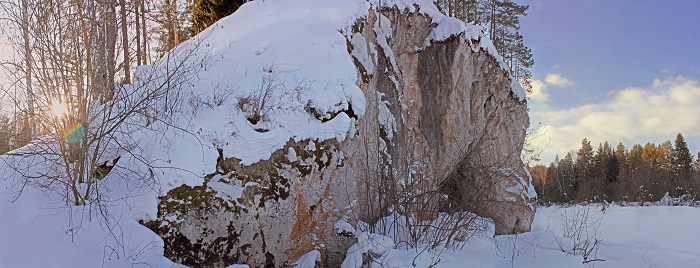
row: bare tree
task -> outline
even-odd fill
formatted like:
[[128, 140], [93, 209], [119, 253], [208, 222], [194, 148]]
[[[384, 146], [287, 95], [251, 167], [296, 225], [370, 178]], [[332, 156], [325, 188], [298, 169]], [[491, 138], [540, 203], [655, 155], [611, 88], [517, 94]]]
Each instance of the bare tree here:
[[129, 42], [128, 25], [126, 5], [126, 0], [120, 0], [121, 29], [122, 36], [123, 56], [124, 57], [123, 64], [124, 73], [125, 77], [124, 80], [124, 84], [131, 84], [130, 61], [131, 60], [130, 53]]
[[28, 135], [30, 140], [34, 135], [34, 106], [32, 84], [32, 79], [31, 81], [32, 74], [31, 53], [32, 53], [31, 49], [29, 33], [29, 7], [28, 0], [21, 0], [22, 34], [22, 42], [24, 46], [24, 63], [26, 67], [25, 82], [29, 119], [30, 131]]
[[[28, 1], [17, 2], [10, 0], [1, 3], [6, 14], [21, 16], [8, 17], [10, 25], [27, 28], [22, 33], [27, 39], [18, 39], [14, 45], [21, 48], [28, 39], [31, 43], [30, 50], [21, 51], [25, 56], [22, 61], [4, 64], [6, 68], [21, 70], [32, 69], [21, 73], [30, 77], [16, 82], [29, 81], [36, 83], [31, 97], [37, 108], [33, 118], [36, 128], [43, 136], [33, 141], [33, 145], [12, 153], [14, 162], [8, 164], [28, 181], [50, 190], [64, 193], [67, 206], [99, 203], [100, 197], [97, 185], [117, 160], [118, 151], [132, 151], [136, 145], [129, 141], [129, 133], [147, 126], [156, 121], [167, 121], [180, 105], [180, 88], [195, 75], [199, 69], [204, 68], [205, 60], [195, 63], [190, 62], [193, 56], [202, 57], [206, 51], [199, 51], [199, 43], [204, 40], [204, 36], [177, 50], [178, 57], [167, 57], [158, 65], [141, 72], [134, 84], [121, 85], [115, 84], [116, 38], [117, 30], [115, 8], [116, 2], [112, 0], [90, 1], [69, 1], [53, 0], [42, 2], [42, 8], [33, 9], [32, 16], [21, 17]], [[38, 171], [25, 169], [26, 165], [39, 158], [43, 158], [47, 168]], [[122, 1], [122, 15], [126, 13], [125, 2]], [[123, 49], [129, 50], [127, 39]], [[123, 28], [127, 20], [122, 16]]]

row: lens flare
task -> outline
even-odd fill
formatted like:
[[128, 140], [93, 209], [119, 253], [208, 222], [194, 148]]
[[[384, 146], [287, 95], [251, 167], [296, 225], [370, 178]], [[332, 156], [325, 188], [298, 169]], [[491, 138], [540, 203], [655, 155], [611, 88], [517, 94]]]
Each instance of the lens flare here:
[[83, 125], [79, 123], [75, 123], [65, 130], [64, 135], [64, 139], [69, 143], [77, 143], [81, 142], [85, 134], [85, 129]]
[[68, 110], [65, 104], [62, 103], [58, 101], [54, 100], [51, 105], [51, 109], [54, 116], [60, 118], [65, 116], [68, 114]]

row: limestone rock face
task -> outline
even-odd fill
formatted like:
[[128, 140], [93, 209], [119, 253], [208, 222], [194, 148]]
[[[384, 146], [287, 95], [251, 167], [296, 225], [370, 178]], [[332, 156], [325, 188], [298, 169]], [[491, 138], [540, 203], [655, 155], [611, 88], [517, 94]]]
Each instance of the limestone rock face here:
[[[431, 38], [437, 25], [429, 16], [391, 7], [378, 12], [371, 10], [366, 18], [356, 22], [351, 31], [346, 32], [348, 51], [354, 58], [358, 74], [358, 85], [363, 89], [366, 99], [365, 115], [358, 119], [350, 109], [344, 112], [357, 121], [345, 140], [291, 140], [268, 159], [246, 166], [234, 158], [219, 157], [216, 173], [209, 175], [204, 186], [182, 186], [161, 197], [157, 220], [144, 223], [165, 239], [165, 256], [189, 266], [223, 267], [235, 263], [246, 263], [253, 267], [290, 267], [307, 252], [318, 250], [321, 254], [316, 263], [324, 267], [338, 267], [348, 248], [356, 239], [334, 225], [339, 219], [353, 217], [354, 222], [372, 223], [390, 212], [394, 204], [382, 193], [419, 192], [436, 192], [441, 199], [418, 199], [416, 203], [435, 204], [441, 212], [469, 211], [494, 220], [497, 234], [529, 232], [536, 207], [536, 199], [530, 178], [520, 156], [529, 122], [526, 103], [511, 91], [511, 80], [496, 58], [480, 46], [481, 40], [471, 40], [464, 33], [444, 38]], [[421, 219], [432, 219], [438, 211], [427, 211], [415, 216]]]
[[326, 249], [325, 261], [338, 261], [344, 254], [344, 249], [333, 249], [336, 244], [344, 245], [351, 242], [350, 237], [334, 236], [332, 229], [338, 214], [334, 204], [334, 189], [339, 187], [333, 172], [343, 168], [343, 155], [340, 144], [335, 139], [321, 142], [304, 140], [299, 142], [290, 141], [285, 148], [274, 153], [270, 159], [248, 166], [241, 165], [237, 159], [220, 159], [217, 168], [219, 174], [212, 174], [202, 186], [192, 187], [184, 185], [171, 191], [160, 199], [157, 220], [145, 224], [163, 238], [165, 243], [165, 255], [175, 261], [189, 266], [202, 267], [223, 267], [237, 263], [246, 263], [253, 267], [285, 267], [291, 265], [304, 254], [318, 247]]
[[[373, 137], [358, 139], [357, 143], [380, 143], [377, 147], [384, 156], [377, 160], [396, 172], [385, 174], [393, 183], [402, 179], [395, 174], [410, 173], [424, 177], [422, 190], [436, 190], [448, 195], [450, 207], [471, 211], [494, 220], [497, 234], [509, 234], [529, 231], [536, 207], [536, 195], [532, 186], [531, 178], [520, 157], [529, 121], [526, 103], [513, 93], [508, 73], [502, 69], [496, 58], [479, 47], [480, 40], [470, 40], [462, 34], [437, 41], [431, 39], [431, 31], [435, 26], [429, 17], [417, 14], [408, 15], [397, 9], [387, 9], [379, 14], [371, 13], [367, 20], [358, 23], [355, 28], [357, 32], [351, 39], [352, 48], [375, 47], [377, 60], [373, 66], [363, 66], [362, 80], [367, 98], [367, 113], [364, 120], [359, 121], [360, 132]], [[361, 62], [362, 52], [352, 50], [360, 66], [370, 64]], [[349, 162], [358, 163], [368, 156], [360, 154], [358, 158], [351, 158]], [[421, 162], [421, 168], [415, 168], [406, 162]], [[357, 189], [369, 188], [361, 179]]]

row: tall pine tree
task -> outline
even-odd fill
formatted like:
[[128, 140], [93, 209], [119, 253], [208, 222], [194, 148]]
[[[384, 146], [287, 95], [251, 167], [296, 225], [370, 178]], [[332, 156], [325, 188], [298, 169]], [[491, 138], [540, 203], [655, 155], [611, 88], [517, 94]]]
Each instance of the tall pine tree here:
[[687, 144], [682, 134], [678, 133], [674, 143], [673, 153], [672, 160], [673, 168], [675, 175], [684, 176], [690, 173], [692, 166], [693, 161], [693, 157], [688, 149]]
[[672, 152], [672, 168], [675, 187], [673, 190], [672, 195], [679, 196], [686, 193], [686, 190], [689, 190], [693, 188], [692, 177], [692, 171], [693, 157], [688, 149], [687, 144], [682, 134], [678, 133], [675, 140]]
[[436, 0], [436, 4], [441, 11], [446, 15], [455, 17], [469, 23], [478, 25], [482, 25], [484, 33], [491, 39], [495, 47], [509, 67], [512, 77], [520, 82], [524, 89], [529, 92], [531, 89], [531, 69], [534, 64], [532, 52], [524, 43], [523, 36], [519, 33], [520, 25], [520, 18], [526, 16], [529, 6], [519, 4], [511, 0]]

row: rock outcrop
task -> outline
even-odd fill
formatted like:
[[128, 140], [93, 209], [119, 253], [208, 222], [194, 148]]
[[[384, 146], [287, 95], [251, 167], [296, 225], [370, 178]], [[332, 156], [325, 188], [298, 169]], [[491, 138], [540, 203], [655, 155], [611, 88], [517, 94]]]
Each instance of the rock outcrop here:
[[[529, 231], [536, 204], [530, 176], [520, 157], [529, 121], [526, 104], [511, 89], [511, 79], [494, 56], [483, 49], [480, 43], [486, 40], [472, 40], [463, 33], [438, 40], [434, 40], [436, 26], [430, 17], [418, 14], [405, 15], [406, 10], [386, 9], [380, 13], [381, 27], [376, 13], [371, 13], [366, 21], [357, 22], [351, 44], [360, 43], [353, 47], [375, 47], [378, 61], [370, 67], [363, 66], [362, 84], [368, 100], [366, 120], [359, 120], [360, 129], [368, 130], [356, 146], [363, 147], [362, 142], [377, 142], [383, 145], [375, 146], [386, 155], [381, 159], [372, 160], [404, 174], [410, 172], [430, 178], [425, 181], [428, 190], [438, 190], [449, 195], [451, 204], [494, 220], [497, 234], [508, 234]], [[419, 170], [401, 163], [417, 162], [425, 163]], [[359, 163], [368, 156], [360, 154], [358, 158], [350, 158], [350, 162]], [[394, 182], [400, 181], [394, 174], [385, 174]], [[363, 58], [362, 52], [351, 50], [353, 55]]]
[[[208, 175], [203, 185], [192, 187], [184, 185], [170, 191], [159, 200], [158, 219], [143, 223], [164, 238], [166, 256], [177, 262], [196, 267], [222, 267], [235, 263], [246, 263], [253, 267], [290, 267], [306, 253], [315, 250], [320, 252], [317, 265], [336, 266], [342, 261], [349, 246], [356, 241], [352, 234], [337, 228], [338, 219], [371, 223], [396, 210], [396, 203], [386, 196], [404, 191], [423, 194], [414, 202], [434, 205], [435, 210], [404, 209], [419, 219], [431, 219], [439, 212], [471, 211], [494, 220], [497, 234], [528, 232], [535, 212], [536, 199], [530, 177], [519, 156], [529, 124], [526, 103], [511, 87], [511, 79], [489, 47], [489, 41], [460, 28], [465, 26], [447, 18], [440, 20], [414, 8], [392, 6], [376, 11], [373, 6], [364, 18], [357, 21], [351, 29], [341, 29], [347, 38], [347, 49], [357, 68], [357, 83], [365, 95], [366, 105], [363, 116], [357, 116], [351, 106], [339, 112], [354, 122], [345, 139], [299, 140], [291, 139], [268, 158], [252, 164], [246, 164], [221, 152], [215, 173]], [[458, 30], [445, 35], [445, 26], [456, 26]], [[435, 197], [426, 198], [426, 193], [436, 193]]]

